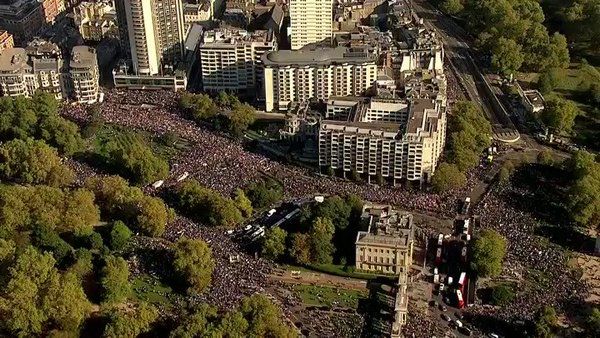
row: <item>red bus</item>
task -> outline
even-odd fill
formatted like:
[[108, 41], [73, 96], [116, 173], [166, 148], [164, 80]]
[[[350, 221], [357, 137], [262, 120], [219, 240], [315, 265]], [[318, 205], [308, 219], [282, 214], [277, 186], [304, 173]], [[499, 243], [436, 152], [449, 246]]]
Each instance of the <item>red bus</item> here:
[[460, 291], [464, 291], [464, 287], [467, 279], [466, 277], [466, 273], [464, 272], [463, 271], [460, 275], [458, 282], [459, 288]]
[[442, 261], [442, 248], [437, 248], [435, 260], [435, 264], [440, 265]]
[[456, 291], [457, 299], [457, 307], [460, 309], [464, 308], [465, 305], [461, 290], [457, 289]]

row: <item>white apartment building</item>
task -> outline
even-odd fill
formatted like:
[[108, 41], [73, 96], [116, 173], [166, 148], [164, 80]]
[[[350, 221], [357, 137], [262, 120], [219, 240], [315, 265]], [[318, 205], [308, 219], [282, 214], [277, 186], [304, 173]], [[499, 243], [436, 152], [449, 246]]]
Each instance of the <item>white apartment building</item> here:
[[364, 178], [370, 182], [374, 179], [389, 181], [394, 184], [403, 179], [411, 181], [429, 181], [434, 172], [445, 141], [446, 119], [446, 108], [442, 101], [428, 98], [417, 98], [406, 101], [391, 99], [351, 99], [341, 98], [328, 101], [328, 117], [322, 122], [319, 137], [319, 164], [322, 169], [336, 171], [344, 175], [356, 175]]
[[74, 47], [68, 67], [64, 65], [58, 46], [51, 44], [30, 46], [26, 48], [8, 48], [0, 54], [0, 87], [2, 96], [31, 96], [37, 91], [41, 91], [55, 95], [56, 99], [70, 98], [81, 103], [93, 103], [97, 99], [99, 86], [98, 82], [99, 76], [95, 49], [85, 46], [78, 46]]
[[75, 46], [72, 51], [69, 65], [70, 69], [69, 74], [70, 75], [69, 88], [72, 94], [71, 95], [77, 102], [84, 103], [94, 103], [98, 100], [99, 94], [99, 74], [96, 50], [93, 48], [86, 46]]
[[357, 96], [364, 95], [366, 91], [372, 87], [377, 78], [376, 56], [364, 50], [341, 47], [335, 48], [324, 48], [304, 49], [295, 51], [285, 50], [276, 51], [264, 54], [262, 58], [265, 67], [264, 74], [266, 111], [286, 111], [290, 109], [291, 105], [311, 101], [324, 101], [334, 96]]
[[205, 32], [203, 41], [198, 50], [200, 61], [203, 90], [213, 92], [225, 90], [236, 92], [245, 92], [250, 90], [261, 98], [264, 94], [263, 84], [264, 72], [263, 62], [261, 58], [265, 53], [277, 50], [277, 44], [273, 31], [261, 31], [249, 32], [238, 29], [218, 29]]
[[291, 48], [295, 50], [299, 49], [311, 43], [326, 41], [330, 42], [332, 37], [333, 13], [333, 0], [291, 0], [289, 5], [290, 19], [291, 43]]
[[112, 1], [106, 0], [95, 2], [86, 1], [82, 2], [73, 8], [74, 22], [84, 40], [99, 41], [107, 35], [116, 34], [117, 27], [116, 12]]

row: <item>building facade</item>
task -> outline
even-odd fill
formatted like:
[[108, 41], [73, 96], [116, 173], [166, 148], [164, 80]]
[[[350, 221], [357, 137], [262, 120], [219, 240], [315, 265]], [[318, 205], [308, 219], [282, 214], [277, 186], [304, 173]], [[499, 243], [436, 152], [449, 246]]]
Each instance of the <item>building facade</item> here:
[[93, 2], [84, 1], [73, 8], [74, 22], [84, 40], [93, 41], [100, 41], [106, 36], [117, 36], [117, 22], [115, 9], [112, 4], [112, 1], [104, 0], [103, 1]]
[[290, 17], [291, 43], [291, 48], [294, 50], [300, 49], [308, 44], [322, 42], [330, 43], [332, 37], [333, 19], [333, 0], [291, 0], [289, 6]]
[[41, 0], [41, 7], [44, 15], [44, 19], [46, 24], [54, 24], [56, 17], [60, 14], [65, 11], [65, 4], [64, 0]]
[[304, 49], [296, 51], [282, 50], [263, 54], [262, 58], [265, 69], [264, 74], [266, 111], [288, 111], [291, 105], [311, 101], [320, 101], [325, 102], [330, 96], [355, 96], [362, 95], [373, 86], [377, 78], [376, 56], [362, 50], [358, 50], [342, 47], [326, 48]]
[[446, 109], [442, 102], [430, 99], [417, 99], [405, 100], [372, 98], [374, 99], [354, 99], [343, 98], [328, 101], [327, 117], [321, 124], [319, 136], [319, 164], [322, 170], [333, 173], [337, 172], [345, 177], [362, 178], [370, 182], [382, 183], [386, 180], [394, 184], [402, 180], [417, 181], [429, 181], [434, 172], [445, 142], [446, 117]]
[[199, 48], [199, 54], [201, 69], [202, 83], [204, 90], [213, 92], [225, 90], [236, 92], [246, 92], [251, 90], [255, 96], [264, 94], [263, 84], [264, 71], [262, 57], [265, 53], [277, 50], [276, 40], [273, 31], [256, 31], [250, 33], [244, 30], [234, 29], [218, 29], [205, 32], [203, 40]]
[[367, 224], [367, 231], [358, 231], [355, 244], [356, 247], [355, 266], [357, 270], [387, 274], [399, 275], [402, 273], [407, 272], [412, 264], [412, 258], [414, 246], [414, 231], [413, 218], [412, 214], [404, 214], [393, 210], [391, 206], [387, 205], [378, 205], [366, 204], [363, 208], [362, 221]]
[[156, 75], [161, 72], [161, 68], [170, 67], [183, 59], [183, 46], [185, 38], [183, 12], [183, 5], [181, 0], [117, 0], [116, 3], [121, 43], [125, 45], [125, 52], [131, 59], [133, 73], [144, 75]]
[[69, 66], [69, 81], [66, 81], [67, 85], [67, 91], [74, 100], [81, 103], [93, 103], [97, 102], [99, 95], [99, 74], [97, 58], [95, 49], [87, 46], [75, 46], [72, 50]]
[[1, 31], [0, 29], [0, 53], [4, 50], [9, 48], [13, 48], [14, 46], [14, 40], [12, 34], [11, 34], [6, 31]]
[[25, 46], [41, 29], [45, 23], [45, 18], [41, 3], [36, 0], [14, 0], [0, 3], [0, 29], [5, 30], [13, 34], [15, 46]]
[[0, 54], [0, 87], [2, 96], [32, 96], [35, 92], [40, 91], [51, 94], [57, 99], [70, 98], [81, 103], [94, 103], [98, 95], [98, 70], [95, 52], [92, 48], [85, 46], [78, 46], [74, 47], [70, 63], [64, 64], [60, 50], [55, 44], [36, 40], [26, 48], [9, 48]]

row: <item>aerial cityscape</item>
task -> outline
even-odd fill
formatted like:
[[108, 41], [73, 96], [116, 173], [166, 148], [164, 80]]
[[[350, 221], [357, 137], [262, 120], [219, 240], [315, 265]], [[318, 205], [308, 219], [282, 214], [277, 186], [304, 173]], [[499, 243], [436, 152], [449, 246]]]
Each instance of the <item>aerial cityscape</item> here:
[[0, 337], [283, 337], [365, 338], [438, 337], [600, 337], [600, 0], [0, 0]]

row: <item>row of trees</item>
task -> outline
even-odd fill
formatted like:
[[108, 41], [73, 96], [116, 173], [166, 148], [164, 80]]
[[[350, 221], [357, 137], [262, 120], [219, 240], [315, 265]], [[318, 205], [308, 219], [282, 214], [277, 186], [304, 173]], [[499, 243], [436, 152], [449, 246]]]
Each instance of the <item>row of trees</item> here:
[[11, 97], [4, 97], [0, 98], [0, 110], [2, 113], [0, 116], [0, 139], [4, 140], [32, 138], [42, 140], [55, 147], [62, 153], [69, 155], [76, 153], [83, 150], [83, 141], [79, 133], [78, 127], [73, 123], [64, 119], [58, 115], [58, 104], [55, 98], [49, 94], [39, 93], [30, 98], [26, 98], [21, 96], [13, 98]]
[[361, 229], [360, 219], [363, 203], [357, 196], [350, 195], [343, 198], [338, 196], [329, 197], [323, 202], [304, 207], [301, 213], [299, 222], [288, 227], [288, 231], [276, 227], [268, 230], [265, 235], [262, 245], [262, 253], [265, 257], [276, 260], [286, 258], [300, 264], [331, 264], [335, 260], [341, 263], [351, 263], [354, 258], [353, 244], [357, 231]]
[[440, 7], [450, 14], [457, 15], [465, 20], [468, 30], [477, 37], [476, 44], [484, 51], [491, 55], [491, 65], [497, 71], [506, 75], [514, 73], [523, 67], [529, 70], [538, 72], [552, 67], [563, 68], [568, 67], [570, 60], [566, 37], [558, 33], [550, 35], [544, 24], [545, 17], [543, 10], [538, 1], [534, 0], [498, 0], [494, 1], [482, 0], [443, 0]]
[[[235, 136], [240, 136], [251, 125], [256, 121], [256, 113], [253, 107], [245, 103], [241, 103], [234, 95], [230, 95], [225, 92], [220, 92], [215, 102], [211, 97], [205, 94], [198, 94], [186, 93], [182, 94], [179, 100], [179, 107], [184, 111], [191, 115], [193, 119], [199, 122], [207, 122], [211, 123], [216, 127], [224, 127]], [[219, 110], [227, 111], [227, 114], [219, 115]]]
[[490, 124], [479, 107], [474, 102], [468, 101], [462, 101], [456, 103], [453, 108], [453, 113], [449, 115], [448, 130], [450, 134], [447, 148], [448, 150], [446, 162], [441, 163], [436, 170], [432, 180], [432, 185], [436, 191], [445, 191], [463, 186], [466, 182], [465, 172], [478, 165], [483, 151], [485, 149], [491, 145], [492, 129]]
[[567, 204], [570, 210], [570, 213], [574, 221], [580, 225], [593, 228], [597, 228], [600, 223], [600, 163], [597, 162], [595, 155], [585, 151], [578, 151], [567, 163], [567, 170], [572, 174], [573, 182], [569, 190], [568, 196], [569, 196]]

